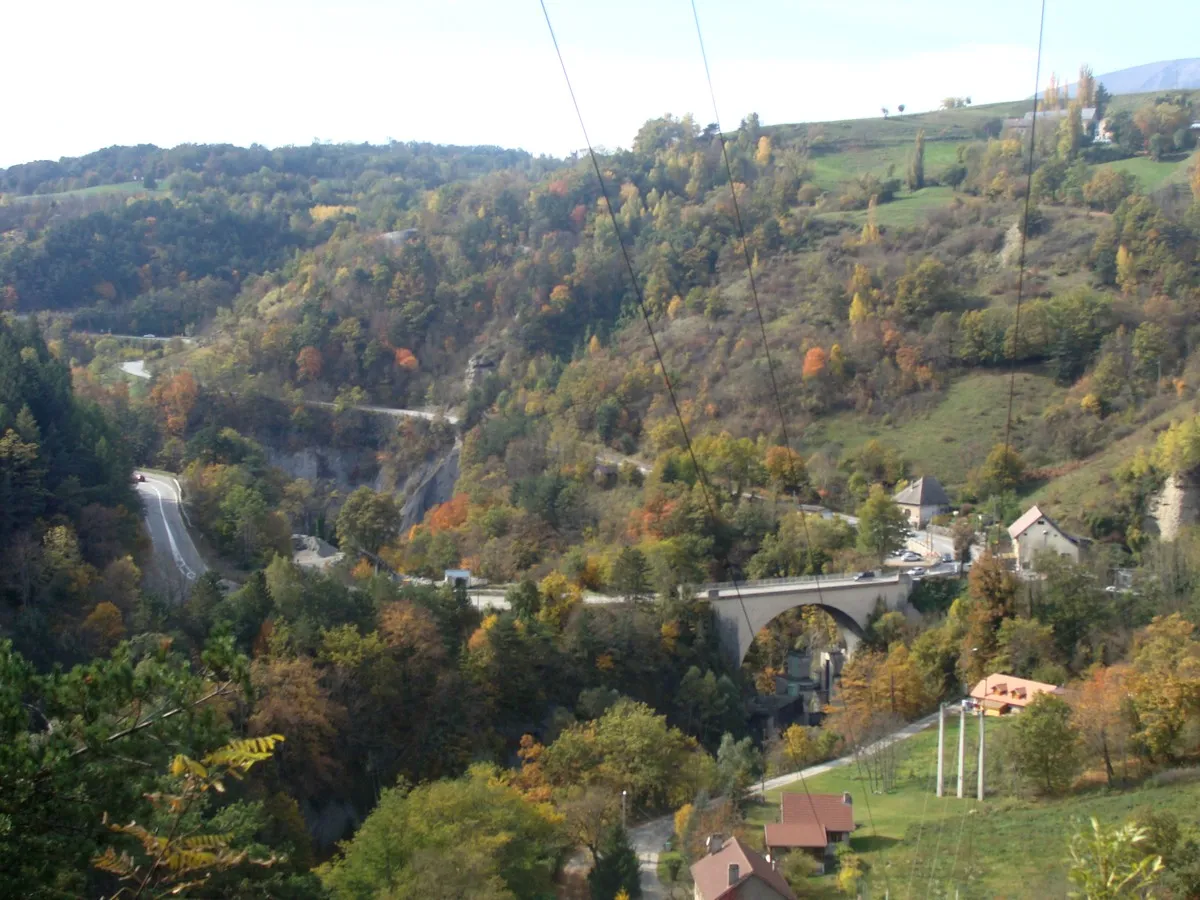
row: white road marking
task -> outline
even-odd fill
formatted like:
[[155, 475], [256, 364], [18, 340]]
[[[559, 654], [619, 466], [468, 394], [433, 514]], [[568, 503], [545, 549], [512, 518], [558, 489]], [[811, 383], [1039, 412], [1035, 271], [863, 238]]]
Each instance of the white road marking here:
[[158, 488], [153, 481], [148, 480], [144, 483], [153, 491], [158, 499], [163, 524], [167, 534], [170, 547], [176, 566], [188, 581], [196, 580], [196, 574], [187, 564], [179, 550], [168, 520], [165, 514], [165, 509], [162, 495]]

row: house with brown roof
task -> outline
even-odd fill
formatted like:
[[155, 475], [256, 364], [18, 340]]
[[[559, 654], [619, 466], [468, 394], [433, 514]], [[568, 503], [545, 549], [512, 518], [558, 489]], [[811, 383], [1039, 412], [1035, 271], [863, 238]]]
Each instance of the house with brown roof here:
[[1018, 570], [1029, 570], [1034, 568], [1035, 557], [1042, 553], [1054, 553], [1068, 558], [1075, 562], [1079, 562], [1087, 540], [1071, 535], [1061, 528], [1035, 504], [1013, 523], [1008, 529], [1008, 533], [1013, 542]]
[[796, 896], [780, 873], [761, 855], [734, 837], [724, 842], [719, 848], [694, 864], [690, 869], [694, 884], [694, 900], [797, 900]]
[[1055, 685], [1043, 683], [1004, 674], [995, 673], [987, 676], [971, 689], [970, 696], [984, 711], [987, 715], [1004, 715], [1022, 711], [1037, 695], [1045, 693], [1062, 694], [1062, 689]]
[[915, 529], [922, 529], [936, 516], [950, 510], [950, 499], [939, 481], [932, 476], [925, 476], [906, 486], [892, 498], [908, 518], [910, 526]]
[[823, 866], [835, 853], [838, 844], [848, 842], [850, 834], [855, 828], [852, 797], [849, 793], [837, 794], [812, 794], [806, 793], [785, 793], [781, 796], [780, 821], [764, 825], [764, 843], [772, 860], [795, 850], [800, 850], [813, 856]]

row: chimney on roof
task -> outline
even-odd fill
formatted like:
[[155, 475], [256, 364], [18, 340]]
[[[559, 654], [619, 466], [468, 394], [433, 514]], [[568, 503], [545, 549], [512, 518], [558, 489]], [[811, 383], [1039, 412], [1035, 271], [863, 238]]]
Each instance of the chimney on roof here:
[[706, 839], [705, 844], [707, 853], [711, 855], [719, 851], [722, 847], [724, 842], [722, 836], [719, 834], [712, 834]]
[[738, 864], [734, 863], [730, 863], [728, 866], [728, 885], [733, 886], [737, 884], [740, 879], [740, 868]]
[[843, 792], [843, 803], [849, 806], [853, 804], [852, 795], [848, 792]]

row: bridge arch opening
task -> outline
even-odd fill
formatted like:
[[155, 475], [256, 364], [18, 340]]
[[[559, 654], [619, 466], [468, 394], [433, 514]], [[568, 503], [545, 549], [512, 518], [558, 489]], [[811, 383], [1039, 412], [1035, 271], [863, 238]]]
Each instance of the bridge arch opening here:
[[843, 611], [820, 603], [800, 603], [777, 614], [756, 632], [741, 660], [741, 672], [745, 684], [754, 686], [749, 704], [751, 728], [766, 740], [776, 737], [793, 724], [809, 727], [820, 725], [843, 666], [862, 638], [861, 626]]
[[841, 576], [825, 577], [818, 583], [815, 579], [797, 578], [744, 583], [740, 585], [714, 585], [703, 588], [697, 595], [707, 599], [715, 615], [720, 643], [731, 664], [740, 668], [758, 632], [782, 614], [797, 608], [817, 607], [830, 617], [837, 626], [848, 656], [854, 654], [872, 614], [881, 603], [886, 609], [911, 612], [907, 600], [912, 580], [902, 575], [885, 575], [869, 579]]

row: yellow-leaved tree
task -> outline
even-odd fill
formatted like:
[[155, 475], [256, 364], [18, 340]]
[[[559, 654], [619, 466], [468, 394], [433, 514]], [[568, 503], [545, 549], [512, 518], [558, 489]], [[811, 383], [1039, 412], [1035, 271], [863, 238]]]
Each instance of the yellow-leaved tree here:
[[92, 860], [94, 866], [115, 876], [123, 885], [110, 899], [129, 897], [143, 898], [176, 896], [200, 892], [215, 872], [231, 869], [244, 863], [271, 866], [277, 858], [252, 858], [247, 850], [231, 848], [229, 834], [206, 832], [203, 821], [195, 822], [192, 813], [210, 792], [224, 793], [227, 780], [240, 778], [256, 764], [271, 757], [276, 746], [285, 737], [274, 735], [233, 741], [197, 760], [178, 754], [169, 767], [169, 775], [174, 781], [174, 788], [144, 795], [161, 815], [150, 829], [134, 821], [124, 825], [109, 822], [106, 812], [103, 822], [112, 832], [134, 838], [141, 847], [139, 854], [109, 846]]

